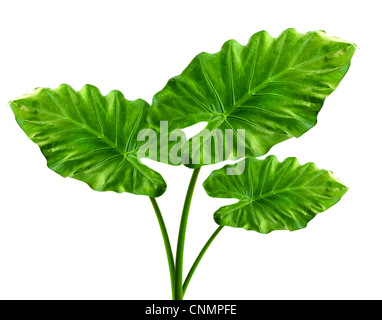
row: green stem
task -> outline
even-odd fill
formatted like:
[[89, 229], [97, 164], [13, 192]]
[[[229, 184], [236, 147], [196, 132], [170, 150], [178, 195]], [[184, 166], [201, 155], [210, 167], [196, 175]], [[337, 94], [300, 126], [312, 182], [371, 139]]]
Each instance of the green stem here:
[[175, 300], [183, 300], [183, 265], [184, 251], [186, 232], [189, 213], [192, 198], [198, 175], [200, 171], [200, 167], [195, 169], [194, 169], [189, 185], [186, 196], [183, 208], [178, 238], [177, 252], [176, 256], [175, 279]]
[[184, 283], [183, 288], [183, 293], [184, 295], [190, 282], [194, 273], [207, 250], [213, 241], [217, 236], [223, 228], [223, 226], [219, 226], [209, 239], [199, 254], [197, 258], [191, 268]]
[[166, 226], [162, 215], [158, 205], [156, 199], [150, 196], [150, 200], [152, 204], [157, 217], [160, 228], [162, 235], [166, 251], [171, 281], [172, 297], [173, 301], [175, 298], [175, 266], [173, 254], [168, 234]]

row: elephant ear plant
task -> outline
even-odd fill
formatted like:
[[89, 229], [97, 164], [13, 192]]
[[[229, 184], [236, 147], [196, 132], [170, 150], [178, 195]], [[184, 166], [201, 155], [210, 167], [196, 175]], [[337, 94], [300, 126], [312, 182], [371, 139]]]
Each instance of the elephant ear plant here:
[[[102, 191], [126, 192], [149, 197], [157, 217], [164, 241], [169, 267], [173, 299], [181, 300], [200, 261], [212, 242], [225, 226], [254, 230], [264, 234], [276, 230], [297, 230], [305, 227], [317, 214], [326, 210], [339, 201], [348, 189], [331, 172], [317, 168], [313, 163], [301, 164], [294, 158], [288, 158], [280, 163], [274, 155], [261, 160], [256, 158], [264, 155], [276, 144], [293, 137], [299, 137], [313, 127], [326, 97], [334, 91], [350, 67], [350, 61], [355, 51], [355, 45], [318, 31], [301, 34], [293, 29], [288, 29], [275, 39], [264, 31], [254, 34], [245, 47], [233, 40], [227, 41], [219, 52], [214, 54], [202, 53], [196, 56], [182, 74], [169, 80], [166, 86], [154, 96], [151, 106], [143, 100], [128, 101], [119, 91], [112, 91], [104, 97], [95, 86], [86, 85], [78, 92], [67, 85], [62, 85], [56, 89], [40, 88], [9, 103], [18, 123], [31, 140], [38, 144], [47, 161], [48, 167], [64, 177], [70, 177], [86, 182], [93, 190]], [[214, 219], [219, 226], [202, 249], [186, 277], [183, 273], [183, 261], [187, 224], [193, 192], [201, 166], [223, 161], [242, 160], [212, 172], [202, 185], [210, 197], [238, 199], [236, 203], [222, 207], [215, 212]], [[141, 162], [143, 157], [173, 165], [183, 164], [193, 170], [181, 217], [176, 253], [174, 257], [164, 220], [156, 199], [166, 191], [166, 184], [161, 175]], [[200, 122], [207, 122], [206, 128], [187, 141], [182, 129]]]

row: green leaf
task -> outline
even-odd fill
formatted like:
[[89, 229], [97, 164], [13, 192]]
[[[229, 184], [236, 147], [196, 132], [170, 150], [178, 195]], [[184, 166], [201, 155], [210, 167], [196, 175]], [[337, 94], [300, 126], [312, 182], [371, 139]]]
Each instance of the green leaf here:
[[166, 184], [161, 175], [140, 162], [138, 150], [146, 141], [137, 141], [137, 135], [142, 129], [157, 130], [150, 128], [146, 120], [149, 107], [148, 103], [140, 99], [133, 101], [126, 100], [121, 92], [114, 90], [104, 97], [96, 87], [87, 84], [78, 92], [64, 84], [54, 90], [47, 88], [38, 88], [33, 92], [10, 102], [11, 107], [18, 123], [32, 141], [38, 144], [47, 161], [48, 167], [64, 177], [71, 177], [86, 183], [94, 190], [101, 191], [129, 192], [135, 194], [157, 197], [163, 194], [166, 189]]
[[[217, 198], [235, 198], [240, 201], [232, 205], [222, 207], [215, 212], [214, 217], [216, 223], [222, 226], [238, 227], [263, 233], [268, 233], [275, 230], [296, 230], [305, 228], [309, 221], [318, 214], [326, 210], [338, 202], [348, 189], [328, 171], [318, 169], [312, 162], [301, 166], [295, 158], [288, 158], [280, 163], [275, 156], [269, 156], [264, 160], [259, 160], [255, 158], [248, 158], [235, 165], [229, 165], [212, 172], [203, 185], [208, 195]], [[228, 176], [226, 169], [233, 170]], [[245, 172], [240, 171], [245, 164]]]
[[[154, 96], [151, 110], [148, 118], [150, 122], [169, 121], [169, 129], [184, 128], [200, 122], [208, 122], [206, 128], [212, 133], [204, 138], [204, 142], [214, 144], [214, 132], [219, 128], [225, 137], [225, 129], [233, 130], [233, 135], [237, 135], [238, 129], [245, 129], [245, 156], [260, 156], [266, 154], [272, 146], [287, 139], [300, 136], [316, 124], [318, 114], [326, 97], [334, 91], [348, 70], [356, 47], [351, 43], [329, 36], [324, 31], [317, 31], [301, 34], [293, 29], [287, 29], [278, 38], [274, 38], [264, 31], [253, 34], [246, 47], [233, 40], [227, 41], [219, 52], [214, 54], [202, 53], [196, 56], [182, 74], [171, 79], [164, 88]], [[195, 167], [208, 163], [208, 157], [212, 157], [212, 163], [235, 158], [236, 144], [225, 151], [224, 159], [215, 156], [215, 147], [211, 148], [211, 154], [207, 151], [198, 154], [201, 147], [199, 144], [201, 133], [191, 141], [196, 145], [191, 148], [190, 158]]]

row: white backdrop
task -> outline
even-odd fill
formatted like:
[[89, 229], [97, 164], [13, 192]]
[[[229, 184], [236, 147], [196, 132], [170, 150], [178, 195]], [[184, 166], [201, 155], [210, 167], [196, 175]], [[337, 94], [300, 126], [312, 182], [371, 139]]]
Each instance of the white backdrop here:
[[[200, 51], [217, 52], [226, 40], [234, 38], [244, 45], [253, 33], [264, 30], [277, 37], [285, 28], [294, 27], [299, 31], [326, 30], [328, 34], [348, 40], [358, 45], [350, 70], [336, 91], [327, 99], [318, 119], [318, 125], [300, 138], [287, 141], [276, 146], [269, 152], [281, 159], [295, 155], [301, 163], [312, 161], [319, 167], [332, 171], [351, 189], [339, 203], [313, 220], [306, 229], [294, 232], [280, 231], [265, 235], [239, 229], [225, 228], [215, 241], [197, 270], [186, 295], [186, 299], [382, 299], [382, 230], [380, 148], [382, 107], [381, 102], [381, 28], [379, 1], [208, 1], [204, 0], [182, 1], [70, 1], [28, 1], [8, 0], [0, 3], [0, 154], [0, 299], [170, 299], [170, 288], [166, 257], [158, 225], [148, 197], [127, 194], [93, 192], [85, 183], [61, 177], [47, 168], [43, 156], [17, 125], [7, 102], [40, 86], [55, 88], [62, 83], [68, 83], [78, 91], [86, 82], [98, 86], [104, 95], [113, 89], [121, 90], [129, 100], [141, 98], [151, 102], [152, 96], [164, 86], [169, 78], [179, 74]], [[200, 185], [212, 170], [222, 166], [203, 166], [197, 185], [191, 210], [185, 253], [186, 271], [203, 245], [216, 227], [212, 215], [221, 205], [236, 202], [209, 198]], [[181, 210], [191, 171], [184, 167], [173, 167], [151, 162], [152, 167], [160, 172], [168, 183], [167, 193], [158, 199], [167, 224], [172, 242], [175, 247]]]

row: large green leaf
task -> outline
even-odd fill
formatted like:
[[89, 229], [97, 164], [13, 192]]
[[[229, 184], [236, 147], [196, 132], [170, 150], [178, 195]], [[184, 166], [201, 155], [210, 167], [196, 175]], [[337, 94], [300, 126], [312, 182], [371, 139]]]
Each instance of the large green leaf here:
[[[300, 136], [316, 124], [318, 114], [327, 96], [334, 91], [348, 70], [355, 50], [354, 44], [329, 36], [323, 30], [301, 34], [293, 29], [287, 29], [278, 38], [274, 38], [264, 31], [254, 34], [245, 47], [233, 40], [227, 41], [219, 52], [214, 54], [202, 53], [196, 56], [182, 74], [171, 79], [164, 88], [154, 96], [149, 116], [149, 122], [169, 121], [169, 129], [184, 128], [200, 122], [208, 122], [207, 128], [212, 134], [205, 136], [205, 143], [214, 136], [215, 129], [221, 129], [224, 137], [226, 129], [232, 129], [235, 136], [238, 129], [245, 129], [245, 156], [260, 156], [266, 154], [273, 145], [290, 138]], [[205, 150], [205, 159], [199, 160], [199, 144], [201, 133], [192, 140], [195, 146], [191, 150], [192, 168], [209, 163], [205, 160], [212, 156], [212, 162], [235, 158], [236, 144], [224, 155], [224, 159], [215, 159], [215, 145], [210, 152]]]
[[32, 141], [38, 144], [47, 160], [48, 167], [64, 177], [71, 177], [85, 182], [94, 190], [103, 191], [127, 192], [155, 197], [162, 195], [166, 188], [166, 184], [162, 176], [139, 161], [139, 148], [146, 142], [137, 140], [138, 133], [143, 129], [155, 130], [149, 126], [146, 120], [149, 107], [148, 103], [140, 99], [133, 101], [126, 100], [121, 92], [114, 90], [104, 97], [96, 87], [86, 84], [78, 93], [69, 86], [64, 84], [54, 90], [46, 88], [38, 88], [33, 92], [10, 102], [11, 107], [18, 123]]
[[[224, 226], [238, 227], [263, 233], [268, 233], [274, 230], [296, 230], [306, 227], [307, 223], [317, 215], [337, 203], [348, 189], [328, 171], [318, 169], [312, 162], [301, 166], [295, 158], [288, 158], [280, 163], [275, 156], [269, 156], [264, 160], [259, 160], [255, 158], [248, 158], [235, 165], [229, 165], [212, 172], [203, 185], [208, 195], [217, 198], [235, 198], [240, 201], [232, 205], [222, 207], [215, 212], [214, 217], [217, 224]], [[242, 175], [239, 168], [245, 164], [245, 170]], [[228, 176], [226, 169], [232, 170]]]

